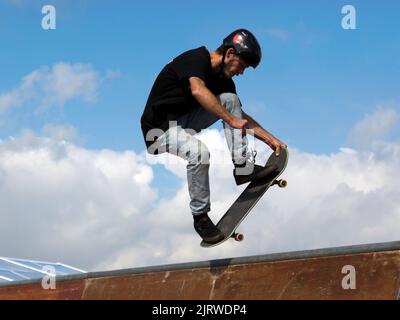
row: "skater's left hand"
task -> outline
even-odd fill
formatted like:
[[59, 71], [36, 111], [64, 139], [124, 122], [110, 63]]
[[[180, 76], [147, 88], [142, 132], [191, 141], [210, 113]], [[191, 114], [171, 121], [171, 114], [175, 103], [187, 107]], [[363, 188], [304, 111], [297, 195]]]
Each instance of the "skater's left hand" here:
[[275, 155], [278, 156], [280, 155], [280, 150], [283, 148], [287, 148], [287, 145], [283, 142], [276, 138], [274, 138], [267, 144], [275, 151]]

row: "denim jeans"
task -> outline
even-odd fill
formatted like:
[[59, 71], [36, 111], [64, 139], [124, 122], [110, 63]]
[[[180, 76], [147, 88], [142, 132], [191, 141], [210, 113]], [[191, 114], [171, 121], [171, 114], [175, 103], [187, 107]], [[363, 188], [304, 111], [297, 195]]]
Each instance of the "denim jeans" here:
[[[190, 208], [193, 215], [198, 215], [202, 213], [206, 213], [210, 211], [209, 161], [210, 157], [210, 153], [206, 145], [194, 136], [195, 133], [210, 126], [216, 122], [218, 118], [199, 105], [191, 109], [191, 112], [179, 118], [176, 123], [157, 139], [157, 144], [159, 152], [166, 151], [187, 160], [187, 176], [190, 199]], [[223, 123], [226, 140], [234, 163], [240, 164], [245, 162], [248, 157], [247, 145], [248, 145], [246, 136], [242, 136], [241, 129], [234, 129], [227, 124]], [[217, 97], [226, 110], [238, 118], [243, 118], [240, 100], [236, 94], [228, 93], [223, 93]]]

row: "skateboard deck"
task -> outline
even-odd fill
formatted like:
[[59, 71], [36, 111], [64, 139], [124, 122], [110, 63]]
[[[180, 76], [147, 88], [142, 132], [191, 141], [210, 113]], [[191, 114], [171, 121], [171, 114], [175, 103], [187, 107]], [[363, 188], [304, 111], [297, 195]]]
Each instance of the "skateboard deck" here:
[[219, 221], [216, 226], [225, 236], [221, 241], [211, 244], [203, 241], [199, 244], [203, 247], [211, 247], [216, 246], [224, 242], [230, 238], [233, 238], [237, 241], [242, 241], [244, 237], [242, 234], [235, 232], [237, 228], [244, 219], [259, 200], [269, 188], [271, 185], [277, 185], [282, 188], [287, 186], [287, 182], [284, 180], [277, 180], [285, 169], [288, 161], [289, 154], [287, 149], [282, 148], [278, 158], [275, 153], [271, 154], [265, 166], [277, 165], [277, 169], [272, 174], [265, 178], [250, 183], [244, 190]]

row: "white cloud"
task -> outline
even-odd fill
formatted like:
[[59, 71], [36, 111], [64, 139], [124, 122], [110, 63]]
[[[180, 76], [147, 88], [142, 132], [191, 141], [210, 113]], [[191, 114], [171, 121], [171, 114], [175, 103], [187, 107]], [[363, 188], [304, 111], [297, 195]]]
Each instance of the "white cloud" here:
[[58, 141], [63, 141], [61, 140], [72, 142], [79, 142], [80, 140], [77, 129], [74, 127], [67, 125], [46, 124], [42, 129], [43, 135], [47, 137], [52, 138]]
[[[238, 230], [246, 235], [242, 244], [231, 241], [212, 249], [204, 249], [199, 246], [200, 239], [193, 229], [186, 180], [185, 162], [181, 161], [170, 161], [167, 156], [156, 156], [153, 161], [164, 164], [182, 183], [172, 198], [159, 198], [153, 184], [153, 171], [144, 154], [106, 150], [88, 150], [68, 141], [69, 137], [76, 138], [77, 131], [69, 127], [48, 126], [41, 137], [25, 130], [20, 136], [0, 142], [0, 200], [2, 204], [0, 218], [0, 249], [2, 255], [53, 261], [58, 260], [84, 269], [101, 270], [181, 262], [333, 246], [397, 240], [400, 221], [400, 184], [399, 178], [400, 143], [380, 140], [378, 148], [369, 151], [345, 148], [328, 155], [306, 153], [291, 146], [288, 167], [283, 176], [289, 183], [286, 189], [273, 188], [266, 193]], [[244, 189], [234, 184], [229, 156], [222, 131], [208, 130], [199, 135], [211, 151], [210, 177], [212, 205], [211, 218], [216, 222]], [[259, 152], [257, 158], [259, 163], [264, 163], [271, 152], [268, 148], [257, 141], [254, 146]]]
[[20, 107], [23, 101], [22, 97], [19, 94], [20, 90], [17, 89], [7, 93], [0, 94], [0, 114], [5, 112], [13, 107]]
[[368, 114], [360, 121], [354, 126], [350, 133], [349, 138], [350, 143], [360, 149], [367, 150], [375, 147], [376, 143], [378, 143], [386, 138], [388, 133], [394, 128], [400, 119], [400, 115], [398, 111], [393, 107], [384, 106], [380, 106], [372, 113]]
[[96, 71], [93, 70], [91, 66], [79, 63], [75, 64], [57, 63], [52, 68], [52, 70], [43, 69], [41, 74], [37, 78], [38, 81], [42, 81], [42, 88], [44, 92], [44, 97], [43, 102], [45, 106], [54, 104], [57, 105], [62, 105], [67, 101], [77, 97], [81, 97], [87, 102], [93, 102], [96, 97], [99, 84], [99, 76]]
[[[55, 64], [50, 68], [45, 66], [33, 71], [27, 75], [23, 77], [20, 85], [8, 92], [0, 93], [0, 114], [25, 104], [35, 104], [36, 111], [40, 111], [46, 108], [53, 107], [61, 107], [69, 101], [76, 98], [80, 98], [89, 103], [95, 102], [101, 80], [99, 74], [89, 65], [78, 63], [72, 64], [61, 62]], [[106, 75], [105, 80], [111, 76]], [[114, 71], [114, 75], [118, 74]]]
[[110, 150], [90, 151], [64, 141], [45, 137], [39, 137], [27, 130], [19, 137], [0, 142], [0, 182], [1, 197], [0, 231], [1, 237], [0, 250], [4, 255], [35, 258], [40, 257], [47, 260], [69, 261], [85, 267], [92, 266], [137, 237], [142, 240], [146, 233], [147, 217], [146, 213], [157, 195], [149, 186], [154, 171], [141, 158], [131, 152], [116, 153]]

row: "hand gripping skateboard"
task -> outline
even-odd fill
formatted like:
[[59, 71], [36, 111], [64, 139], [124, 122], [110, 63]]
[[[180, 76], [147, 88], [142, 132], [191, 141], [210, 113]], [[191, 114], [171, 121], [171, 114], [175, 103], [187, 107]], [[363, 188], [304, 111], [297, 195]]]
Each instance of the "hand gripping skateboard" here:
[[286, 187], [287, 183], [285, 180], [278, 180], [278, 178], [285, 169], [288, 161], [289, 154], [287, 148], [282, 148], [279, 156], [277, 157], [274, 152], [269, 158], [265, 166], [277, 165], [277, 169], [265, 178], [250, 183], [227, 211], [217, 224], [217, 228], [226, 236], [219, 242], [210, 244], [203, 241], [199, 244], [203, 247], [212, 247], [220, 244], [232, 237], [237, 241], [242, 241], [244, 238], [243, 234], [236, 233], [236, 229], [263, 195], [272, 185], [277, 185], [282, 188]]

